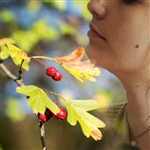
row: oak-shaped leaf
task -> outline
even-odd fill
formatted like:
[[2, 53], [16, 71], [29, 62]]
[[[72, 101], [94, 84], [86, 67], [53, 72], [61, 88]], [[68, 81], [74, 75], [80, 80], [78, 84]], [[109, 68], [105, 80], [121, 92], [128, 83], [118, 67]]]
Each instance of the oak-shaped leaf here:
[[66, 103], [66, 107], [68, 112], [67, 121], [73, 126], [77, 124], [77, 120], [78, 121], [80, 125], [85, 136], [88, 137], [92, 136], [94, 140], [100, 140], [102, 137], [101, 131], [97, 128], [104, 128], [105, 126], [105, 125], [101, 120], [86, 111], [97, 109], [99, 107], [99, 103], [97, 101], [91, 100], [67, 100]]
[[29, 65], [28, 64], [30, 60], [30, 56], [29, 58], [28, 56], [24, 51], [13, 45], [9, 43], [7, 44], [6, 45], [7, 49], [8, 47], [8, 52], [11, 57], [13, 61], [16, 65], [20, 65], [22, 62], [23, 59], [24, 61], [22, 67], [27, 70], [29, 69]]
[[83, 82], [83, 79], [86, 79], [92, 81], [96, 81], [96, 79], [92, 76], [99, 76], [100, 74], [101, 73], [99, 68], [94, 66], [94, 65], [89, 59], [81, 61], [81, 59], [83, 56], [85, 52], [84, 48], [80, 47], [77, 48], [70, 54], [66, 56], [54, 57], [53, 60], [63, 67], [65, 69], [75, 77], [82, 82]]
[[35, 114], [39, 112], [40, 113], [44, 113], [46, 107], [50, 109], [54, 114], [57, 114], [59, 111], [59, 109], [57, 105], [49, 98], [44, 90], [38, 87], [31, 85], [27, 85], [29, 86], [21, 86], [16, 88], [16, 91], [19, 93], [24, 95], [28, 97], [28, 101], [27, 102], [28, 104], [32, 109]]

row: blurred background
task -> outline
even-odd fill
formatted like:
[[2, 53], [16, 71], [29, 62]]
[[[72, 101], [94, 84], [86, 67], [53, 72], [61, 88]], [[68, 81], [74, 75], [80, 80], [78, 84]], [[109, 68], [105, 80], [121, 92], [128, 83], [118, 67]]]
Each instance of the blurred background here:
[[[23, 0], [19, 1], [5, 0], [1, 0], [0, 7], [0, 38], [10, 37], [15, 41], [15, 45], [27, 52], [29, 56], [34, 55], [45, 55], [50, 57], [67, 55], [73, 51], [76, 47], [86, 47], [88, 40], [86, 35], [89, 28], [88, 24], [91, 20], [91, 16], [87, 9], [88, 0], [80, 1], [82, 0], [48, 0], [33, 0], [29, 1]], [[4, 73], [0, 70], [0, 82], [1, 86], [0, 93], [0, 150], [38, 150], [42, 149], [39, 134], [38, 121], [27, 104], [25, 97], [15, 92], [17, 86], [15, 82], [7, 78]], [[24, 74], [23, 81], [25, 85], [35, 85], [45, 89], [48, 89], [60, 94], [64, 97], [70, 99], [95, 99], [99, 101], [102, 107], [118, 102], [125, 101], [125, 92], [120, 83], [114, 75], [101, 68], [101, 76], [97, 77], [96, 76], [97, 82], [85, 81], [83, 84], [78, 81], [71, 75], [62, 68], [58, 66], [55, 62], [41, 60], [48, 66], [53, 65], [61, 71], [63, 75], [63, 79], [57, 83], [46, 76], [44, 67], [35, 61], [31, 61], [29, 71], [25, 71]], [[87, 139], [83, 134], [79, 125], [79, 124], [74, 127], [69, 125], [66, 120], [60, 122], [53, 118], [45, 124], [46, 138], [47, 146], [49, 150], [99, 150], [103, 144], [102, 140], [97, 142], [90, 138]], [[3, 62], [14, 75], [18, 76], [18, 69], [14, 64], [11, 59], [8, 59]], [[99, 116], [100, 110], [94, 112], [98, 118]]]

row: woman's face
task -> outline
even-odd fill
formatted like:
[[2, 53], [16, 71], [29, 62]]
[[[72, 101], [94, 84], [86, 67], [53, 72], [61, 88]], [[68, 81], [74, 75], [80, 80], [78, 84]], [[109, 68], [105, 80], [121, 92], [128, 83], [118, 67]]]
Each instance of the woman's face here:
[[88, 4], [88, 9], [92, 15], [92, 19], [90, 23], [90, 30], [88, 31], [89, 43], [86, 49], [88, 55], [90, 59], [97, 59], [97, 65], [107, 69], [112, 72], [117, 71], [125, 71], [127, 72], [132, 71], [132, 72], [140, 69], [149, 63], [150, 57], [150, 0], [138, 0], [140, 1], [134, 0], [91, 0]]

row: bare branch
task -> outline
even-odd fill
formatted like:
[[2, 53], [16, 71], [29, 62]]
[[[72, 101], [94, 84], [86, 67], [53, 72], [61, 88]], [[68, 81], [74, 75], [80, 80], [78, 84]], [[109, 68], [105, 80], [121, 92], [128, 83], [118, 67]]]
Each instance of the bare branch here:
[[45, 139], [45, 135], [44, 124], [41, 120], [39, 123], [40, 130], [40, 134], [42, 146], [43, 150], [47, 150]]
[[7, 67], [2, 63], [0, 63], [0, 67], [3, 72], [7, 75], [7, 77], [15, 81], [19, 86], [24, 85], [22, 81], [22, 79], [19, 79], [9, 71]]
[[22, 67], [24, 60], [24, 58], [21, 63], [19, 71], [19, 75], [18, 80], [22, 80], [23, 82], [23, 71], [24, 71]]
[[[10, 72], [6, 66], [1, 62], [0, 63], [0, 67], [1, 69], [7, 76], [9, 78], [16, 82], [18, 86], [24, 85], [22, 77], [23, 77], [23, 75], [22, 64], [21, 64], [19, 72], [19, 77], [18, 78]], [[45, 139], [45, 138], [44, 123], [40, 121], [39, 123], [40, 131], [40, 136], [43, 149], [43, 150], [47, 150]], [[29, 98], [27, 95], [27, 100]], [[23, 61], [22, 62], [23, 64]]]

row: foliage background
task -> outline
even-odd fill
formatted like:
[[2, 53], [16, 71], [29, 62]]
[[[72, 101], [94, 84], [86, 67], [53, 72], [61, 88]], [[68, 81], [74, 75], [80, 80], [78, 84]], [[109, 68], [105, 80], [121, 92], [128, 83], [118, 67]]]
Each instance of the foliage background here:
[[[15, 40], [17, 46], [25, 51], [30, 55], [46, 55], [52, 57], [57, 55], [61, 56], [66, 55], [73, 51], [77, 47], [81, 46], [85, 48], [88, 42], [86, 34], [89, 29], [88, 23], [90, 22], [91, 16], [86, 7], [88, 0], [83, 1], [75, 0], [50, 1], [42, 0], [31, 1], [21, 0], [22, 1], [1, 0], [0, 5], [0, 38], [9, 37]], [[38, 127], [38, 121], [31, 111], [31, 110], [27, 105], [25, 97], [16, 93], [15, 88], [17, 87], [16, 83], [6, 78], [6, 77], [0, 69], [0, 82], [1, 86], [0, 93], [0, 150], [25, 150], [29, 149], [36, 150], [41, 149]], [[33, 60], [30, 67], [30, 70], [24, 73], [24, 82], [26, 85], [31, 84], [36, 85], [42, 88], [46, 88], [61, 94], [65, 97], [79, 99], [96, 99], [100, 101], [101, 107], [109, 105], [116, 102], [125, 101], [125, 92], [116, 77], [101, 68], [102, 73], [100, 77], [97, 77], [97, 83], [86, 82], [82, 84], [64, 70], [58, 66], [54, 62], [48, 61], [43, 62], [48, 66], [52, 65], [56, 66], [63, 74], [63, 80], [59, 82], [52, 81], [49, 77], [46, 76], [44, 68]], [[87, 139], [83, 134], [79, 125], [73, 127], [68, 124], [66, 120], [60, 122], [54, 118], [45, 124], [47, 147], [51, 150], [71, 150], [90, 149], [94, 150], [98, 149], [103, 145], [103, 141], [96, 142], [91, 138]], [[4, 61], [4, 63], [12, 73], [18, 76], [18, 69], [10, 59]], [[94, 112], [98, 117], [100, 112], [98, 110]]]

